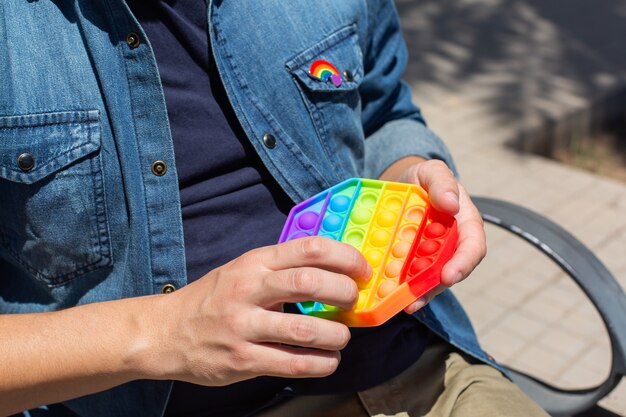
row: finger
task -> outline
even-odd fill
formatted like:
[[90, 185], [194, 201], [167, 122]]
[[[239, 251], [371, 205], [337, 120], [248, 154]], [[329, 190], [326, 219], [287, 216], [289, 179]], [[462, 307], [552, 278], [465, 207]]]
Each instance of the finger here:
[[459, 211], [459, 195], [458, 182], [449, 168], [442, 161], [436, 160], [431, 160], [417, 165], [416, 173], [418, 182], [428, 193], [430, 201], [437, 210], [453, 215]]
[[418, 311], [424, 307], [438, 295], [447, 289], [447, 287], [443, 285], [439, 285], [428, 293], [409, 305], [404, 310], [407, 314], [412, 314]]
[[311, 348], [334, 351], [343, 349], [350, 339], [350, 332], [347, 326], [339, 323], [315, 317], [293, 314], [288, 314], [263, 311], [253, 317], [251, 340], [255, 342], [278, 343]]
[[255, 358], [250, 367], [249, 373], [256, 375], [263, 375], [279, 377], [296, 378], [323, 377], [330, 375], [337, 369], [341, 357], [340, 352], [335, 351], [304, 349], [300, 349], [293, 347], [275, 344], [253, 344], [250, 350], [250, 354]]
[[289, 241], [281, 244], [263, 248], [257, 252], [262, 263], [268, 268], [276, 271], [285, 269], [301, 267], [316, 267], [346, 275], [358, 280], [366, 280], [371, 277], [372, 269], [360, 252], [350, 245], [322, 237], [309, 237]]
[[451, 286], [463, 280], [469, 275], [485, 256], [486, 252], [486, 240], [483, 222], [479, 212], [470, 199], [463, 187], [460, 187], [460, 195], [461, 209], [457, 218], [457, 226], [459, 234], [459, 238], [456, 250], [452, 258], [446, 264], [443, 268], [441, 278], [442, 285]]
[[263, 306], [273, 305], [277, 302], [299, 302], [312, 300], [349, 310], [356, 303], [358, 296], [358, 289], [355, 281], [345, 275], [310, 267], [295, 268], [274, 272], [266, 275], [263, 279], [261, 290], [253, 295], [255, 304]]

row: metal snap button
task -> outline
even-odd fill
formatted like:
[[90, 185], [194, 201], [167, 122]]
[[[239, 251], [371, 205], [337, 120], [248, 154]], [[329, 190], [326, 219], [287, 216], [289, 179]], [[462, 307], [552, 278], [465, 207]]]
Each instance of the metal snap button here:
[[174, 285], [170, 284], [165, 284], [162, 288], [161, 292], [163, 293], [161, 294], [168, 294], [173, 292], [177, 289], [176, 288]]
[[22, 171], [27, 172], [31, 170], [34, 167], [35, 163], [34, 157], [29, 153], [23, 153], [18, 156], [17, 162], [19, 167]]
[[271, 149], [275, 148], [276, 144], [276, 139], [272, 134], [266, 133], [263, 137], [263, 142], [266, 147], [270, 149]]
[[354, 78], [352, 71], [351, 71], [347, 69], [343, 71], [343, 75], [346, 81], [351, 82], [355, 79]]
[[140, 46], [141, 43], [140, 38], [138, 34], [134, 32], [130, 32], [126, 37], [126, 41], [130, 48], [134, 49]]
[[154, 161], [151, 167], [152, 173], [157, 176], [163, 176], [167, 171], [167, 166], [165, 162], [160, 160]]

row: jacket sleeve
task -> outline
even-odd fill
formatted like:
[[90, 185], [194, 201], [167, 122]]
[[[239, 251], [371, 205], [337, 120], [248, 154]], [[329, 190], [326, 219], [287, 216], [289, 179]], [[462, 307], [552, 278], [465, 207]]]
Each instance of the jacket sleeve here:
[[420, 111], [412, 102], [410, 88], [401, 78], [406, 66], [408, 57], [407, 49], [401, 31], [398, 15], [392, 0], [369, 0], [368, 33], [364, 55], [365, 76], [359, 88], [362, 101], [362, 118], [365, 135], [365, 157], [364, 176], [377, 179], [393, 162], [408, 156], [419, 156], [429, 159], [441, 159], [456, 173], [450, 153], [442, 141], [427, 127]]

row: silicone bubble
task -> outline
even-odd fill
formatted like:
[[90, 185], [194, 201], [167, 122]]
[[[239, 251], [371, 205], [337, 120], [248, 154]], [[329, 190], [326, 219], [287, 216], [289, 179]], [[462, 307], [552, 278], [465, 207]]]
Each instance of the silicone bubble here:
[[377, 201], [377, 195], [373, 193], [364, 193], [358, 202], [365, 207], [370, 207], [375, 205]]
[[335, 197], [331, 200], [330, 205], [331, 210], [337, 213], [342, 213], [349, 209], [351, 199], [344, 195], [340, 195]]
[[366, 224], [369, 220], [371, 216], [371, 212], [369, 210], [362, 208], [354, 210], [350, 216], [350, 218], [355, 224], [360, 225]]
[[402, 258], [406, 257], [409, 252], [412, 244], [406, 241], [400, 241], [394, 245], [392, 252], [393, 256], [397, 258]]
[[341, 227], [343, 221], [343, 217], [333, 214], [327, 215], [324, 219], [322, 224], [324, 229], [329, 232], [334, 232], [338, 231]]
[[377, 294], [380, 298], [384, 298], [391, 294], [393, 291], [397, 286], [397, 285], [394, 281], [390, 280], [384, 280], [386, 281], [382, 282], [378, 288]]
[[358, 247], [362, 244], [364, 237], [364, 233], [362, 230], [358, 229], [354, 229], [347, 234], [345, 241], [349, 244], [353, 246]]
[[419, 255], [425, 256], [429, 256], [433, 254], [438, 251], [440, 247], [440, 243], [438, 241], [432, 240], [426, 240], [421, 243], [418, 247], [417, 251]]
[[389, 227], [394, 225], [397, 218], [397, 214], [391, 211], [384, 211], [380, 213], [379, 213], [376, 218], [377, 224], [382, 227]]
[[438, 223], [430, 223], [426, 228], [424, 234], [427, 238], [434, 239], [438, 238], [444, 235], [446, 231], [445, 227], [442, 224]]
[[304, 230], [310, 230], [314, 228], [316, 224], [318, 218], [318, 214], [314, 212], [305, 212], [298, 218], [297, 223], [300, 228]]

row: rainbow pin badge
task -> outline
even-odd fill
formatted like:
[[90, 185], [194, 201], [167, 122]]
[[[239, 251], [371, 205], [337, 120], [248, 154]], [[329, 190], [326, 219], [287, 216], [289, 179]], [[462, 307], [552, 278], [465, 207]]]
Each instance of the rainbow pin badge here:
[[315, 60], [311, 65], [309, 70], [309, 74], [316, 79], [327, 82], [329, 79], [335, 87], [339, 87], [342, 83], [342, 79], [337, 69], [334, 65], [327, 61], [323, 60]]

